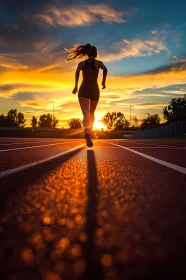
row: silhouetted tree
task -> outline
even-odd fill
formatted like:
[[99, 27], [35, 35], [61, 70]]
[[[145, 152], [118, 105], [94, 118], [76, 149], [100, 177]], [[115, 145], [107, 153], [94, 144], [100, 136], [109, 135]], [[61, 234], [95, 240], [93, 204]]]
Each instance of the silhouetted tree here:
[[17, 121], [16, 121], [18, 125], [18, 127], [24, 127], [25, 125], [26, 119], [24, 118], [24, 114], [20, 112], [17, 114]]
[[36, 128], [38, 123], [37, 118], [33, 116], [32, 119], [31, 124], [32, 128]]
[[3, 114], [1, 115], [0, 116], [0, 127], [15, 126], [13, 120], [12, 122], [9, 118], [8, 120], [7, 117]]
[[158, 114], [156, 114], [152, 115], [148, 114], [148, 117], [142, 120], [142, 123], [140, 127], [143, 129], [150, 129], [156, 127], [160, 125], [160, 118]]
[[106, 126], [108, 130], [120, 130], [129, 128], [129, 122], [125, 117], [123, 113], [119, 112], [111, 112], [113, 113], [107, 112], [109, 113], [106, 113], [102, 120], [102, 123]]
[[55, 128], [56, 128], [57, 124], [58, 124], [59, 120], [54, 117], [52, 121], [52, 127]]
[[186, 99], [184, 98], [176, 98], [172, 99], [167, 107], [163, 108], [163, 111], [164, 119], [166, 119], [168, 123], [176, 122], [178, 121], [182, 121], [186, 120]]
[[82, 128], [82, 120], [79, 118], [73, 118], [68, 121], [68, 125], [71, 129], [75, 129]]
[[44, 114], [40, 116], [40, 119], [38, 125], [39, 123], [39, 127], [51, 128], [55, 128], [58, 123], [58, 121], [54, 116], [54, 120], [51, 114]]
[[8, 111], [7, 116], [4, 115], [4, 114], [0, 116], [0, 126], [4, 126], [19, 127], [24, 127], [25, 125], [26, 119], [24, 118], [24, 114], [20, 112], [18, 114], [17, 109], [12, 109]]
[[7, 118], [14, 123], [16, 123], [17, 117], [17, 109], [13, 109], [9, 110], [7, 114]]
[[137, 127], [139, 126], [139, 121], [135, 115], [133, 118], [133, 121], [134, 125], [132, 126]]

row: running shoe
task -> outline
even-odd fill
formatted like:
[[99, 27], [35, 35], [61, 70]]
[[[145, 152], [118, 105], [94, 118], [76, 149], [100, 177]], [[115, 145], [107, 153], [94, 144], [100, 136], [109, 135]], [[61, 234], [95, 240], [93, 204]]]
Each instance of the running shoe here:
[[92, 135], [88, 132], [85, 133], [86, 144], [88, 147], [92, 147], [93, 146], [93, 142], [91, 136]]

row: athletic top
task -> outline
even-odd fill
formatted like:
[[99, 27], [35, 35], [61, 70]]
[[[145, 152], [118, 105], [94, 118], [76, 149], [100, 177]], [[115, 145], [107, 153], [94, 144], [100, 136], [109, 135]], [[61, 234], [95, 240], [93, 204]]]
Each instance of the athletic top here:
[[91, 87], [96, 86], [98, 85], [97, 81], [98, 75], [98, 71], [95, 65], [95, 59], [93, 58], [86, 60], [84, 65], [82, 69], [82, 73], [83, 77], [82, 86]]

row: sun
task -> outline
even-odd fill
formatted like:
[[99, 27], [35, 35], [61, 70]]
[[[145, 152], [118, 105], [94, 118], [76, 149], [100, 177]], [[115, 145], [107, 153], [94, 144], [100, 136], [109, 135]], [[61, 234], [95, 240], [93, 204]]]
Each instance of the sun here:
[[106, 130], [106, 126], [99, 120], [95, 120], [93, 127], [93, 130], [103, 130], [101, 129]]

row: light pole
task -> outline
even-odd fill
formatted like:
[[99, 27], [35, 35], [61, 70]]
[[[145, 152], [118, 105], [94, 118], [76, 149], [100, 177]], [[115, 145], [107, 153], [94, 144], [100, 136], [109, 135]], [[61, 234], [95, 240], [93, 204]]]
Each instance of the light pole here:
[[51, 101], [52, 104], [53, 102], [53, 122], [54, 120], [54, 101]]
[[130, 125], [131, 123], [131, 107], [133, 107], [133, 105], [130, 105]]

